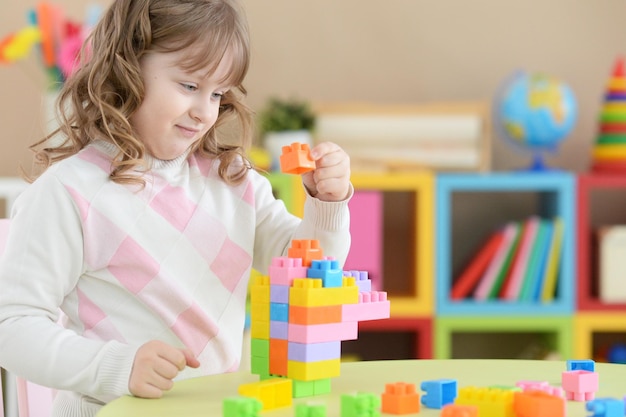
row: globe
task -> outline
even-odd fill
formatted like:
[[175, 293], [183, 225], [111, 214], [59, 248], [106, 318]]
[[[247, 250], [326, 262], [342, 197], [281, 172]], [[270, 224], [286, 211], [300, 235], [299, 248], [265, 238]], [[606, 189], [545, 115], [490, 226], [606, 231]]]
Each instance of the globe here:
[[562, 81], [549, 75], [519, 71], [505, 82], [500, 93], [496, 99], [494, 116], [497, 130], [508, 142], [532, 154], [533, 160], [529, 170], [543, 170], [547, 168], [543, 160], [543, 153], [548, 152], [555, 152], [560, 144], [574, 128], [577, 117], [577, 102], [571, 88]]

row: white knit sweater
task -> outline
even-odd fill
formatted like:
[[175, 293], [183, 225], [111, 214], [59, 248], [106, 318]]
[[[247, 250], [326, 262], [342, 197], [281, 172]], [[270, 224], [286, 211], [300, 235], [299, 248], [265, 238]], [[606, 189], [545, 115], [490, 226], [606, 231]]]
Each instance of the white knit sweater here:
[[[348, 201], [328, 203], [307, 196], [303, 220], [289, 214], [281, 201], [274, 199], [268, 179], [251, 170], [242, 185], [228, 187], [217, 175], [217, 162], [189, 154], [172, 161], [152, 161], [145, 189], [114, 183], [108, 179], [113, 146], [99, 141], [75, 155], [52, 166], [18, 198], [14, 206], [6, 250], [0, 261], [0, 366], [31, 381], [61, 390], [55, 401], [54, 416], [94, 416], [103, 404], [129, 392], [128, 383], [135, 352], [144, 342], [155, 339], [192, 350], [202, 367], [182, 371], [178, 379], [237, 370], [240, 360], [248, 279], [252, 267], [265, 272], [273, 257], [284, 255], [292, 239], [319, 239], [325, 255], [335, 256], [342, 264], [350, 247]], [[64, 314], [64, 328], [56, 324], [60, 309]]]

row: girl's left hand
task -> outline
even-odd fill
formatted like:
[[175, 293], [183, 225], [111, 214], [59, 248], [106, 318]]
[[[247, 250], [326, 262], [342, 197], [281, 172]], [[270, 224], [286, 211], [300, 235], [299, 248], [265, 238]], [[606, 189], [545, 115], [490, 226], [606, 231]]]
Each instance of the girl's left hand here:
[[312, 196], [323, 201], [340, 201], [344, 200], [349, 196], [350, 190], [350, 159], [346, 152], [336, 144], [331, 142], [324, 142], [317, 145], [311, 149], [311, 155], [316, 164], [316, 169], [312, 171], [307, 172], [302, 175], [304, 185]]

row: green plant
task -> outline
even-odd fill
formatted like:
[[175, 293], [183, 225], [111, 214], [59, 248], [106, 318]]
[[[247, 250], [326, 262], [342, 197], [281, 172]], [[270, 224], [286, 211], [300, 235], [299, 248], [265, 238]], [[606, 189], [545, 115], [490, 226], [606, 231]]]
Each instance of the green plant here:
[[277, 132], [291, 130], [312, 130], [315, 120], [315, 116], [307, 101], [295, 99], [284, 99], [273, 97], [268, 100], [266, 105], [260, 112], [258, 116], [258, 120], [260, 132], [263, 135], [268, 132]]

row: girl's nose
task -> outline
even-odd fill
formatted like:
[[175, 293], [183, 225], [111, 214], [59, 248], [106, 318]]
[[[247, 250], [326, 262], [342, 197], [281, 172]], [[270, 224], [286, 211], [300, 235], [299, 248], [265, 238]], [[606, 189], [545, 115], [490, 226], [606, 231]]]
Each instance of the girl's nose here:
[[210, 99], [197, 99], [190, 111], [190, 116], [195, 120], [202, 123], [206, 123], [211, 120], [216, 109], [213, 108], [217, 106], [214, 106]]

